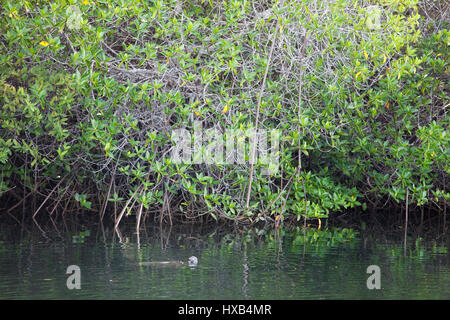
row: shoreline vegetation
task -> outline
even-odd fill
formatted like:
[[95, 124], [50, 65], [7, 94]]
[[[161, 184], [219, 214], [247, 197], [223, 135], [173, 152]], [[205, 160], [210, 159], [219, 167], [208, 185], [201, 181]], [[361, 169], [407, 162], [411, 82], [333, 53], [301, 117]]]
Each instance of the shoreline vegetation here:
[[[277, 228], [282, 224], [293, 226], [321, 225], [329, 218], [345, 221], [350, 216], [369, 215], [369, 221], [391, 221], [401, 221], [406, 237], [408, 225], [421, 226], [428, 219], [437, 219], [447, 231], [449, 194], [448, 179], [450, 158], [447, 109], [449, 105], [449, 4], [445, 1], [387, 0], [370, 1], [348, 0], [247, 1], [105, 0], [66, 1], [0, 0], [0, 220], [20, 224], [39, 222], [54, 223], [83, 216], [88, 220], [112, 223], [117, 229], [131, 215], [138, 231], [146, 221], [170, 225], [213, 222], [243, 225], [268, 224]], [[252, 136], [239, 135], [230, 139], [242, 161], [224, 161], [204, 154], [220, 154], [229, 132], [254, 132], [280, 132], [279, 141], [269, 134], [265, 135], [268, 145], [277, 145], [276, 162], [260, 161], [267, 150], [262, 142], [252, 143]], [[174, 161], [172, 154], [176, 148], [174, 132], [189, 132], [188, 147], [195, 161], [186, 162]], [[194, 127], [199, 122], [203, 130], [198, 137]], [[223, 141], [212, 138], [217, 134], [224, 137]]]

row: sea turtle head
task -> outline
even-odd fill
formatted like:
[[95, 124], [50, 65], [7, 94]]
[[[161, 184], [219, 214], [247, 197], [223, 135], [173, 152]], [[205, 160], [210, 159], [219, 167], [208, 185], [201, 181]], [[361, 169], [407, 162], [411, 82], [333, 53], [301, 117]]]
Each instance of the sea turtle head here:
[[191, 266], [196, 266], [198, 264], [198, 260], [197, 257], [193, 256], [189, 257], [188, 261], [188, 265]]

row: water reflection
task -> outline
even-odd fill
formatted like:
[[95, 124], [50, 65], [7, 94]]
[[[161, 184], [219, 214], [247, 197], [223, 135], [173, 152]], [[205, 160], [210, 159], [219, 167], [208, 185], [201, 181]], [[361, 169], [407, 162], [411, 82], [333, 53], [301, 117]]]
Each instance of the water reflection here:
[[[138, 236], [133, 229], [119, 231], [103, 228], [67, 233], [64, 238], [48, 241], [32, 232], [22, 239], [14, 239], [5, 231], [0, 232], [0, 299], [245, 299], [449, 299], [450, 264], [448, 239], [426, 241], [422, 238], [410, 239], [405, 255], [402, 239], [393, 239], [366, 234], [360, 234], [350, 229], [318, 229], [268, 230], [253, 230], [224, 233], [220, 230], [177, 229], [150, 227]], [[138, 265], [144, 261], [186, 261], [192, 254], [200, 258], [197, 267], [182, 266], [154, 267]], [[79, 265], [81, 272], [81, 290], [69, 290], [66, 286], [66, 270], [69, 265]], [[381, 290], [369, 290], [366, 286], [368, 275], [366, 271], [369, 265], [379, 265], [381, 272]]]

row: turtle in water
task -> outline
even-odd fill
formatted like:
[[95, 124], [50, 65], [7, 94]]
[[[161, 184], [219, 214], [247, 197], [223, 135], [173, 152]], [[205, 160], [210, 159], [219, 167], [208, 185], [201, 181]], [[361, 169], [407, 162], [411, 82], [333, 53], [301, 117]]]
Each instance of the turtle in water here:
[[177, 267], [186, 266], [190, 266], [192, 267], [197, 265], [198, 263], [198, 258], [194, 256], [189, 257], [189, 258], [187, 263], [182, 261], [158, 261], [140, 262], [139, 265], [144, 266], [161, 267], [168, 266]]

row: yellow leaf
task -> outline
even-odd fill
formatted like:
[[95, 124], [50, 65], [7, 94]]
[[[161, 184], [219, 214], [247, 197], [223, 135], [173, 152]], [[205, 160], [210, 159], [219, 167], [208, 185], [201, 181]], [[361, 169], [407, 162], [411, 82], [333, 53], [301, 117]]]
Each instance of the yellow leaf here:
[[228, 104], [226, 104], [223, 109], [222, 112], [222, 114], [224, 114], [228, 111], [229, 107]]
[[386, 105], [386, 107], [388, 110], [390, 106], [389, 101], [387, 101], [385, 107]]
[[89, 1], [88, 0], [84, 0], [83, 3], [83, 5], [89, 5]]
[[358, 76], [361, 72], [362, 71], [358, 72], [355, 76], [356, 79]]
[[364, 49], [364, 54], [366, 61], [368, 59], [368, 55], [366, 51]]
[[195, 109], [194, 112], [197, 116], [201, 116]]
[[386, 59], [386, 55], [383, 55], [383, 63], [385, 63], [387, 58]]
[[45, 41], [41, 41], [40, 44], [41, 46], [46, 47], [50, 44], [48, 42], [44, 40]]

